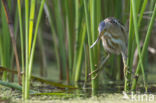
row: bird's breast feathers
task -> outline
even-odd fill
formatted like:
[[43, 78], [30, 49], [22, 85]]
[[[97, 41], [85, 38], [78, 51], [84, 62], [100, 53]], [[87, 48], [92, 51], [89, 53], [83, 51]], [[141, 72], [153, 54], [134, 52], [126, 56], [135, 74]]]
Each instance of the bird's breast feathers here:
[[101, 36], [103, 47], [104, 45], [105, 50], [111, 53], [119, 54], [121, 50], [121, 46], [123, 43], [123, 42], [120, 38], [116, 39], [118, 38], [113, 38], [111, 33], [107, 32], [106, 31], [102, 37]]

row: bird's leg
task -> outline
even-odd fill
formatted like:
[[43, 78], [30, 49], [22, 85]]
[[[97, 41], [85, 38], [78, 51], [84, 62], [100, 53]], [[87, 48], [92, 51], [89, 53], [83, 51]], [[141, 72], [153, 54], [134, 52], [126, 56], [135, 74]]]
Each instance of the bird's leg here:
[[[125, 80], [128, 80], [126, 76], [128, 72], [129, 73], [131, 72], [128, 71], [127, 60], [127, 54], [126, 56], [127, 52], [126, 54], [125, 50], [124, 50], [121, 52], [123, 61], [124, 67], [123, 71]], [[123, 51], [124, 51], [124, 52], [123, 53]]]
[[[102, 71], [102, 67], [106, 62], [109, 58], [110, 56], [110, 54], [108, 54], [99, 67], [99, 68], [88, 74], [90, 75], [87, 76], [90, 76], [94, 73], [98, 73], [101, 69]], [[94, 80], [97, 76], [97, 75], [93, 78]]]
[[125, 80], [128, 80], [127, 76], [126, 78], [127, 73], [131, 73], [128, 69], [128, 67], [126, 63], [125, 59], [123, 59], [124, 66], [123, 73], [124, 71], [124, 76]]
[[97, 73], [92, 79], [92, 80], [97, 79], [95, 78], [99, 75]]
[[128, 68], [126, 64], [124, 62], [124, 77], [127, 81], [128, 80], [126, 76], [127, 70]]

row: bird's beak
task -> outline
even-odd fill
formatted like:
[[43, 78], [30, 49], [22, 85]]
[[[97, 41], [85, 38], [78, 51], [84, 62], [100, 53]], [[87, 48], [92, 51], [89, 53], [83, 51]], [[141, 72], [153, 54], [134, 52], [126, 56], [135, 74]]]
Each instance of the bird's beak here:
[[102, 34], [101, 32], [97, 39], [90, 47], [91, 48], [95, 46], [96, 44], [100, 39], [102, 35]]

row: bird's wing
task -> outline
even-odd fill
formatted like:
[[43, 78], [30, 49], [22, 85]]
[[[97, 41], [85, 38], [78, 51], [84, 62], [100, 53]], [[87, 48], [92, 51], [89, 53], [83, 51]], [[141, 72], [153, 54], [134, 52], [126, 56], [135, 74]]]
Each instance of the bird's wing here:
[[123, 33], [124, 39], [126, 43], [126, 46], [128, 46], [128, 35], [127, 31], [125, 27], [121, 25], [121, 30]]

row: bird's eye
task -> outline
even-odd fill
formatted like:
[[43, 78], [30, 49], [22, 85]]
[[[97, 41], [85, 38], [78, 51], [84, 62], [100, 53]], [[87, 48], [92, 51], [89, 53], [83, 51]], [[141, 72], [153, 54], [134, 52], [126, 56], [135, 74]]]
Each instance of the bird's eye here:
[[113, 20], [112, 18], [111, 23], [116, 24], [118, 24], [118, 21], [117, 20]]

